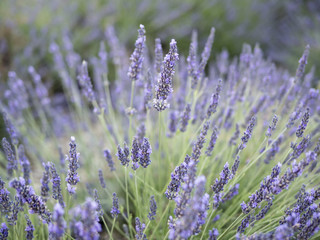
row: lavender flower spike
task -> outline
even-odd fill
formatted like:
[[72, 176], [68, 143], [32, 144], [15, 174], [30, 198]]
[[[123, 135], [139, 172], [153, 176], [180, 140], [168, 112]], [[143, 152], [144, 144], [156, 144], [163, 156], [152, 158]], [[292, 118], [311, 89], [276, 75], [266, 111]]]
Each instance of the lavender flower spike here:
[[162, 111], [171, 106], [167, 103], [167, 99], [169, 95], [173, 90], [172, 85], [173, 76], [175, 72], [174, 68], [176, 64], [176, 61], [180, 58], [178, 57], [176, 41], [172, 39], [170, 44], [170, 48], [169, 52], [165, 57], [163, 63], [163, 68], [162, 70], [156, 86], [156, 97], [154, 100], [154, 106], [157, 111]]
[[211, 100], [211, 102], [208, 108], [207, 113], [207, 118], [210, 118], [211, 115], [216, 112], [217, 107], [219, 102], [220, 96], [222, 85], [222, 79], [219, 79], [219, 82], [216, 88], [216, 92], [212, 95]]
[[124, 148], [122, 149], [119, 144], [118, 147], [118, 149], [117, 156], [121, 164], [121, 165], [126, 166], [128, 166], [130, 161], [128, 157], [129, 157], [130, 153], [129, 149], [128, 148], [126, 143], [124, 143]]
[[3, 138], [2, 141], [3, 150], [4, 150], [6, 157], [8, 161], [7, 167], [7, 171], [9, 176], [12, 176], [13, 172], [13, 170], [17, 170], [18, 168], [17, 161], [14, 153], [9, 142], [5, 139], [7, 138]]
[[187, 104], [183, 113], [183, 115], [181, 119], [181, 125], [180, 130], [181, 132], [185, 132], [189, 121], [190, 119], [191, 108], [191, 104]]
[[12, 208], [12, 203], [9, 196], [10, 192], [5, 188], [5, 182], [0, 178], [0, 207], [1, 213], [6, 214], [10, 213]]
[[135, 220], [135, 226], [136, 232], [136, 236], [135, 236], [137, 240], [147, 240], [146, 235], [143, 233], [145, 228], [145, 224], [143, 223], [141, 223], [140, 219], [137, 217]]
[[296, 76], [299, 80], [303, 75], [305, 70], [305, 66], [306, 66], [310, 50], [310, 46], [308, 44], [305, 48], [305, 50], [302, 56], [299, 61], [299, 65], [296, 72]]
[[63, 197], [61, 187], [61, 179], [59, 175], [56, 170], [55, 165], [52, 163], [50, 163], [50, 168], [52, 179], [52, 197], [56, 200], [58, 200], [60, 205], [64, 208], [65, 206], [65, 202], [64, 204]]
[[0, 233], [0, 239], [7, 240], [9, 234], [9, 230], [6, 224], [7, 223], [3, 223], [1, 224]]
[[245, 132], [244, 133], [243, 137], [241, 138], [242, 142], [239, 146], [238, 148], [239, 150], [243, 150], [246, 146], [247, 143], [251, 137], [252, 132], [254, 127], [256, 123], [256, 118], [254, 115], [249, 122], [248, 126]]
[[201, 55], [201, 61], [199, 67], [199, 72], [200, 80], [202, 76], [206, 65], [207, 65], [208, 60], [210, 56], [212, 45], [214, 40], [215, 28], [212, 27], [210, 33], [209, 37], [208, 38], [203, 51]]
[[81, 154], [77, 153], [76, 148], [75, 137], [72, 136], [71, 139], [69, 146], [70, 146], [69, 154], [70, 155], [65, 158], [69, 161], [69, 168], [67, 177], [66, 177], [68, 193], [73, 194], [75, 193], [75, 187], [72, 186], [75, 186], [80, 180], [80, 178], [76, 172], [79, 167], [79, 159], [80, 155]]
[[34, 230], [35, 230], [33, 225], [27, 214], [25, 214], [25, 218], [27, 222], [27, 225], [25, 229], [26, 233], [26, 239], [28, 240], [32, 240], [34, 236], [33, 234]]
[[30, 163], [25, 154], [24, 146], [23, 145], [19, 145], [18, 152], [19, 159], [21, 167], [22, 167], [21, 171], [23, 172], [23, 177], [25, 180], [27, 184], [29, 184], [31, 183], [30, 176], [31, 169], [30, 168]]
[[50, 175], [50, 165], [48, 162], [47, 164], [43, 163], [43, 165], [45, 169], [44, 173], [43, 171], [43, 176], [40, 181], [41, 181], [41, 195], [42, 199], [46, 202], [48, 198], [50, 189], [49, 187]]
[[155, 69], [158, 74], [162, 71], [162, 67], [163, 53], [161, 42], [162, 41], [158, 38], [156, 39], [155, 40]]
[[218, 230], [215, 228], [213, 228], [213, 229], [209, 231], [209, 236], [208, 240], [217, 240], [217, 238], [219, 234]]
[[52, 221], [49, 225], [48, 228], [50, 239], [54, 240], [58, 240], [62, 238], [65, 232], [65, 230], [67, 226], [66, 222], [63, 217], [64, 213], [64, 210], [62, 206], [58, 203], [54, 206]]
[[111, 172], [116, 170], [114, 166], [114, 164], [111, 153], [107, 148], [105, 151], [104, 149], [104, 156], [107, 162]]
[[298, 138], [303, 136], [304, 131], [306, 128], [309, 121], [310, 113], [309, 114], [310, 110], [311, 109], [307, 108], [305, 113], [304, 114], [300, 124], [296, 132], [296, 135]]
[[113, 204], [112, 208], [110, 212], [113, 218], [118, 218], [116, 217], [120, 214], [119, 207], [118, 198], [116, 194], [117, 193], [113, 193]]
[[154, 196], [151, 196], [150, 201], [150, 211], [148, 215], [149, 220], [154, 220], [156, 215], [157, 207], [157, 206]]
[[80, 75], [79, 73], [78, 80], [80, 85], [82, 89], [83, 95], [87, 98], [89, 102], [92, 102], [96, 100], [95, 94], [93, 88], [90, 77], [89, 78], [87, 62], [85, 61], [83, 61], [80, 70]]
[[142, 167], [145, 168], [151, 163], [150, 156], [152, 152], [151, 146], [148, 139], [147, 138], [143, 138], [143, 142], [139, 153], [140, 157], [140, 161], [139, 162]]
[[278, 116], [276, 115], [274, 115], [274, 116], [271, 123], [270, 124], [267, 131], [265, 135], [268, 137], [271, 137], [272, 133], [276, 128], [278, 120]]
[[140, 24], [140, 28], [138, 31], [138, 39], [136, 40], [134, 52], [132, 54], [130, 58], [131, 62], [131, 64], [128, 71], [128, 76], [132, 81], [136, 81], [140, 79], [141, 71], [142, 73], [143, 53], [146, 38], [145, 35], [146, 31], [145, 30], [144, 25]]
[[132, 169], [135, 170], [139, 168], [140, 152], [140, 148], [139, 143], [137, 138], [135, 137], [133, 140], [131, 152], [132, 165]]

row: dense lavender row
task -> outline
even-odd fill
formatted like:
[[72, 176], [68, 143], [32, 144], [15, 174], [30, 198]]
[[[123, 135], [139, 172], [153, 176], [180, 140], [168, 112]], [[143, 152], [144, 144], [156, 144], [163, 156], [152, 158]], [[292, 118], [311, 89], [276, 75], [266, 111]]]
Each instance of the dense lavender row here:
[[[0, 197], [1, 222], [0, 239], [32, 238], [69, 239], [191, 239], [307, 239], [318, 236], [320, 213], [319, 167], [318, 163], [320, 152], [320, 92], [312, 87], [311, 83], [315, 76], [305, 72], [310, 46], [305, 49], [294, 76], [264, 58], [259, 46], [244, 45], [240, 58], [229, 59], [227, 51], [216, 55], [217, 62], [208, 64], [216, 30], [212, 28], [201, 54], [198, 54], [198, 43], [196, 31], [192, 35], [189, 56], [185, 57], [178, 54], [178, 43], [173, 39], [168, 43], [169, 49], [163, 51], [161, 40], [155, 39], [154, 55], [147, 46], [145, 26], [140, 25], [134, 51], [128, 61], [125, 50], [112, 28], [106, 30], [108, 48], [102, 41], [98, 54], [85, 61], [81, 61], [80, 55], [74, 51], [71, 41], [62, 48], [53, 42], [49, 49], [63, 89], [63, 94], [51, 95], [36, 69], [29, 67], [30, 76], [23, 76], [24, 81], [14, 72], [9, 72], [8, 87], [1, 102], [2, 112], [8, 136], [2, 139], [3, 156], [1, 160]], [[66, 143], [70, 135], [69, 148]]]

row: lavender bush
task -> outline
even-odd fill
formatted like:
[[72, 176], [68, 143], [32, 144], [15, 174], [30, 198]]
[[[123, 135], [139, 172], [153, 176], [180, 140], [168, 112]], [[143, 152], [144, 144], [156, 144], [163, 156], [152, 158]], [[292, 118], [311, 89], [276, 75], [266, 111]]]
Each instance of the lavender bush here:
[[[264, 57], [259, 46], [244, 45], [240, 56], [229, 60], [225, 51], [217, 55], [217, 62], [208, 62], [214, 40], [215, 28], [211, 30], [202, 51], [194, 32], [188, 57], [179, 53], [179, 43], [174, 40], [161, 39], [169, 47], [163, 50], [160, 38], [155, 40], [155, 46], [149, 48], [145, 43], [149, 30], [140, 24], [134, 50], [130, 58], [113, 29], [107, 29], [107, 52], [105, 42], [97, 43], [99, 50], [96, 55], [82, 61], [81, 53], [76, 53], [70, 41], [65, 41], [62, 47], [52, 41], [48, 50], [51, 55], [63, 89], [63, 94], [51, 94], [43, 83], [41, 74], [32, 66], [28, 68], [30, 75], [19, 76], [13, 71], [9, 72], [7, 89], [0, 103], [9, 137], [2, 140], [4, 153], [1, 159], [0, 199], [1, 221], [0, 239], [201, 239], [319, 239], [320, 204], [320, 169], [317, 164], [320, 153], [320, 98], [318, 89], [311, 89], [312, 73], [304, 73], [310, 49], [307, 45], [294, 74], [280, 68]], [[115, 75], [109, 73], [109, 66], [114, 68]]]

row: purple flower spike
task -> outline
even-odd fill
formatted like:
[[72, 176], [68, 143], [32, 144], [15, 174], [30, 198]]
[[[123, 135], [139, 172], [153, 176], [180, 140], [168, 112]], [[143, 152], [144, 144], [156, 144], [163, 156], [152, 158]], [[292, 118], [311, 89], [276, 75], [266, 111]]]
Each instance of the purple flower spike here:
[[145, 168], [151, 163], [150, 156], [152, 152], [151, 146], [148, 139], [146, 138], [144, 138], [143, 141], [143, 143], [139, 152], [140, 160], [139, 162], [142, 167]]
[[5, 155], [8, 161], [7, 166], [7, 172], [9, 176], [12, 176], [14, 170], [18, 170], [18, 166], [16, 158], [14, 153], [10, 144], [6, 139], [7, 138], [3, 138], [2, 140], [2, 144]]
[[190, 119], [191, 108], [191, 104], [187, 104], [183, 113], [181, 120], [181, 125], [180, 130], [181, 132], [185, 132], [189, 121]]
[[104, 156], [107, 162], [111, 172], [116, 170], [114, 166], [114, 164], [111, 153], [107, 148], [105, 151], [104, 149]]
[[31, 169], [30, 168], [30, 163], [28, 159], [25, 154], [24, 146], [22, 145], [20, 145], [18, 149], [18, 154], [20, 162], [21, 167], [22, 167], [21, 171], [23, 172], [23, 177], [25, 180], [27, 184], [29, 184], [31, 183], [30, 176]]
[[271, 137], [272, 133], [276, 128], [278, 120], [278, 116], [276, 115], [274, 115], [274, 116], [271, 123], [270, 124], [266, 133], [266, 135], [267, 137]]
[[1, 213], [5, 214], [5, 215], [11, 212], [12, 207], [12, 203], [9, 196], [10, 194], [10, 193], [5, 187], [5, 182], [0, 178], [0, 207]]
[[80, 70], [80, 75], [79, 73], [78, 79], [80, 86], [81, 86], [83, 95], [87, 98], [89, 102], [92, 102], [96, 100], [95, 94], [93, 88], [90, 77], [89, 78], [87, 62], [85, 61], [83, 61]]
[[165, 57], [163, 62], [163, 66], [158, 82], [156, 86], [156, 95], [154, 101], [154, 106], [157, 111], [162, 111], [171, 106], [167, 103], [167, 99], [169, 95], [173, 90], [172, 85], [173, 76], [175, 72], [174, 67], [175, 69], [176, 62], [179, 58], [178, 57], [176, 41], [172, 39], [170, 44], [170, 48], [169, 52]]
[[46, 202], [48, 198], [50, 189], [49, 185], [50, 179], [50, 164], [48, 163], [43, 163], [43, 168], [44, 166], [45, 170], [43, 173], [43, 176], [40, 181], [41, 183], [41, 196], [43, 200], [44, 201]]
[[157, 207], [157, 206], [154, 196], [151, 196], [150, 201], [150, 211], [148, 215], [149, 220], [154, 220], [156, 215]]
[[256, 124], [256, 118], [254, 115], [249, 122], [249, 123], [245, 132], [244, 133], [243, 137], [241, 139], [242, 143], [240, 144], [238, 148], [239, 150], [243, 150], [246, 146], [246, 145], [250, 139], [252, 134], [253, 129]]
[[110, 212], [113, 218], [117, 218], [117, 217], [120, 213], [119, 209], [118, 198], [116, 194], [117, 193], [113, 193], [113, 204], [112, 208]]
[[143, 223], [141, 223], [140, 219], [137, 217], [135, 220], [135, 224], [136, 234], [135, 236], [137, 240], [147, 240], [146, 235], [143, 233], [145, 228], [145, 224]]
[[62, 206], [58, 203], [54, 206], [53, 216], [52, 217], [52, 221], [49, 225], [48, 228], [50, 239], [57, 240], [61, 239], [63, 236], [65, 232], [67, 225], [67, 224], [63, 217], [64, 213], [64, 210]]
[[79, 167], [79, 159], [80, 155], [77, 151], [76, 146], [75, 139], [72, 135], [71, 140], [69, 145], [70, 147], [69, 154], [70, 155], [65, 158], [69, 161], [69, 167], [68, 174], [66, 178], [67, 184], [67, 189], [70, 194], [74, 194], [75, 192], [75, 187], [72, 186], [75, 186], [80, 180], [80, 178], [76, 172]]
[[99, 221], [97, 209], [98, 209], [98, 205], [95, 201], [91, 199], [87, 199], [85, 203], [81, 206], [78, 206], [71, 210], [71, 213], [72, 219], [70, 223], [70, 227], [72, 235], [73, 236], [77, 239], [85, 239], [98, 240], [99, 238], [99, 233], [102, 229], [100, 224]]
[[207, 118], [209, 119], [212, 114], [215, 113], [219, 102], [221, 90], [222, 90], [222, 79], [219, 79], [219, 80], [218, 84], [216, 88], [216, 92], [212, 95], [211, 100], [211, 102], [208, 108], [207, 113]]
[[311, 109], [307, 108], [305, 113], [302, 118], [301, 123], [296, 131], [296, 135], [299, 139], [299, 137], [303, 137], [303, 135], [309, 121], [310, 113], [309, 114], [310, 110]]
[[3, 223], [1, 224], [0, 233], [0, 239], [7, 240], [9, 234], [9, 230], [6, 224], [7, 223]]
[[100, 184], [102, 188], [106, 188], [106, 184], [104, 178], [103, 173], [101, 169], [99, 169], [99, 173], [97, 174], [99, 174], [99, 178]]
[[158, 38], [156, 39], [155, 40], [155, 68], [157, 73], [158, 73], [159, 75], [162, 70], [163, 53], [161, 42], [162, 41]]
[[128, 72], [128, 76], [132, 81], [136, 81], [140, 79], [141, 71], [142, 73], [143, 53], [144, 47], [146, 38], [145, 35], [146, 32], [144, 27], [141, 23], [140, 25], [140, 29], [138, 31], [138, 38], [135, 43], [135, 48], [130, 58], [131, 63]]
[[299, 61], [299, 65], [296, 72], [296, 76], [298, 79], [302, 78], [303, 75], [305, 70], [305, 67], [307, 63], [308, 58], [310, 51], [310, 47], [308, 44], [305, 48], [305, 50], [302, 56]]
[[137, 138], [135, 137], [132, 144], [131, 154], [132, 164], [132, 169], [135, 170], [139, 168], [140, 152], [140, 146]]
[[56, 200], [58, 200], [60, 205], [61, 205], [64, 209], [65, 205], [63, 198], [61, 186], [61, 179], [59, 175], [56, 170], [55, 165], [52, 163], [50, 163], [50, 168], [52, 179], [52, 197]]
[[130, 161], [129, 158], [130, 152], [128, 148], [126, 143], [124, 143], [124, 148], [122, 149], [119, 144], [118, 147], [118, 149], [117, 156], [121, 164], [121, 165], [126, 166], [128, 166]]
[[206, 153], [207, 156], [211, 156], [212, 154], [212, 152], [215, 146], [217, 138], [218, 138], [218, 131], [216, 127], [214, 127], [213, 130], [210, 140], [208, 147], [205, 153]]
[[27, 222], [27, 225], [25, 229], [26, 235], [26, 239], [28, 240], [32, 240], [34, 236], [33, 234], [34, 230], [35, 230], [33, 225], [27, 214], [25, 214], [25, 218]]
[[213, 229], [209, 231], [209, 236], [208, 240], [217, 240], [219, 233], [217, 229], [215, 228], [213, 228]]

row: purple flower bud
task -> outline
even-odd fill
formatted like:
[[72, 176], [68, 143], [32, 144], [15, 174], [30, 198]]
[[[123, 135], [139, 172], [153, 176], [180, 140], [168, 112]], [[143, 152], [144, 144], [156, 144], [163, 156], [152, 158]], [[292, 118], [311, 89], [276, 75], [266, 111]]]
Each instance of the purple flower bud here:
[[219, 79], [219, 82], [216, 88], [216, 92], [212, 95], [211, 100], [211, 102], [208, 108], [207, 113], [207, 118], [210, 118], [211, 115], [216, 112], [217, 107], [219, 102], [221, 90], [222, 88], [222, 79]]
[[167, 103], [167, 99], [169, 95], [173, 90], [172, 86], [172, 82], [173, 76], [175, 72], [174, 68], [177, 60], [179, 59], [178, 57], [176, 41], [172, 39], [170, 44], [170, 48], [169, 52], [165, 57], [163, 63], [163, 67], [159, 78], [156, 87], [156, 95], [154, 101], [154, 106], [157, 111], [162, 111], [171, 106]]
[[257, 117], [253, 116], [250, 121], [246, 130], [244, 133], [243, 137], [241, 138], [242, 142], [239, 146], [238, 148], [239, 150], [243, 150], [246, 146], [246, 145], [251, 137], [253, 129], [256, 124], [256, 118]]
[[182, 116], [181, 119], [181, 125], [180, 130], [181, 132], [185, 132], [189, 121], [190, 119], [191, 108], [191, 104], [187, 104], [184, 111]]
[[303, 136], [304, 130], [306, 129], [309, 119], [310, 115], [309, 112], [310, 110], [311, 109], [307, 108], [305, 114], [304, 114], [302, 119], [301, 122], [301, 123], [296, 131], [296, 135], [298, 138]]
[[143, 141], [143, 143], [140, 150], [139, 151], [139, 155], [140, 159], [139, 162], [142, 167], [145, 168], [151, 163], [150, 156], [152, 152], [151, 146], [148, 139], [146, 138], [144, 138]]
[[155, 41], [155, 67], [157, 74], [160, 74], [162, 70], [163, 53], [161, 42], [162, 41], [158, 38], [156, 38]]
[[298, 79], [302, 78], [303, 75], [305, 70], [305, 66], [306, 66], [310, 50], [310, 46], [308, 44], [305, 48], [304, 52], [302, 56], [299, 61], [299, 65], [296, 72], [296, 76]]
[[63, 217], [64, 213], [64, 210], [62, 206], [58, 203], [54, 206], [53, 216], [52, 217], [52, 221], [48, 226], [48, 228], [50, 239], [57, 240], [61, 239], [63, 236], [65, 232], [67, 225], [67, 224]]
[[212, 152], [215, 146], [217, 138], [218, 138], [218, 131], [216, 127], [214, 127], [213, 130], [210, 140], [206, 153], [207, 156], [211, 156], [212, 154]]
[[132, 169], [135, 170], [139, 168], [139, 163], [138, 165], [140, 158], [140, 148], [139, 143], [137, 138], [134, 138], [132, 145], [131, 153], [132, 165]]
[[146, 37], [145, 38], [145, 34], [146, 32], [144, 27], [141, 23], [140, 25], [140, 29], [138, 30], [139, 36], [138, 34], [138, 39], [136, 40], [134, 52], [132, 54], [130, 58], [131, 63], [129, 69], [128, 73], [128, 77], [133, 81], [136, 81], [140, 79], [141, 71], [142, 73], [143, 54]]
[[6, 224], [7, 223], [3, 223], [1, 224], [0, 233], [0, 239], [7, 240], [9, 234], [9, 230]]
[[98, 208], [98, 204], [94, 201], [91, 199], [87, 199], [85, 203], [81, 206], [82, 205], [78, 206], [71, 210], [71, 215], [72, 217], [70, 223], [70, 227], [72, 235], [73, 236], [77, 239], [87, 239], [98, 240], [99, 238], [99, 233], [102, 229], [100, 224], [99, 221], [97, 209]]
[[217, 229], [215, 228], [211, 229], [213, 230], [209, 230], [209, 236], [208, 240], [217, 240], [219, 233]]
[[100, 217], [103, 216], [103, 212], [101, 204], [99, 198], [98, 193], [96, 189], [94, 189], [94, 195], [95, 201], [97, 204], [97, 209], [96, 211], [98, 212], [98, 216]]
[[72, 186], [75, 186], [80, 180], [80, 178], [76, 172], [79, 167], [79, 160], [80, 154], [78, 153], [77, 152], [75, 139], [72, 135], [71, 140], [69, 145], [70, 147], [69, 154], [70, 155], [65, 158], [69, 161], [69, 165], [68, 174], [66, 178], [67, 184], [68, 193], [73, 194], [75, 193], [75, 187]]
[[16, 158], [14, 153], [9, 142], [5, 139], [7, 138], [3, 138], [2, 140], [2, 144], [5, 155], [8, 161], [7, 166], [7, 172], [10, 177], [12, 176], [13, 172], [13, 170], [18, 170], [18, 166]]
[[100, 184], [102, 188], [106, 188], [106, 186], [104, 178], [103, 173], [101, 169], [99, 169], [99, 178]]
[[113, 193], [113, 204], [112, 208], [110, 212], [113, 218], [117, 218], [117, 217], [120, 213], [119, 209], [118, 198], [116, 194], [117, 193]]
[[52, 195], [53, 199], [58, 200], [61, 207], [65, 208], [65, 202], [64, 204], [63, 197], [61, 187], [61, 179], [59, 175], [56, 170], [55, 165], [52, 163], [50, 163], [50, 168], [52, 179]]
[[111, 152], [107, 149], [105, 150], [104, 151], [104, 156], [107, 162], [111, 172], [116, 170], [114, 166], [114, 161], [113, 163]]
[[126, 166], [128, 166], [130, 161], [129, 158], [130, 152], [128, 148], [126, 143], [124, 143], [124, 148], [122, 149], [119, 144], [118, 147], [117, 156], [121, 164], [121, 165]]
[[135, 236], [137, 240], [147, 240], [146, 235], [143, 233], [145, 228], [145, 224], [140, 222], [140, 219], [137, 217], [136, 216], [135, 223], [136, 234]]
[[[48, 163], [43, 163], [43, 168], [44, 166], [45, 170], [43, 173], [43, 176], [40, 181], [41, 183], [41, 196], [44, 202], [46, 202], [48, 198], [50, 189], [49, 185], [50, 179], [50, 164]], [[27, 181], [26, 182], [27, 184]]]
[[271, 137], [272, 133], [276, 128], [278, 120], [278, 116], [276, 115], [274, 115], [274, 116], [271, 123], [270, 124], [266, 133], [266, 135], [267, 137]]
[[87, 98], [89, 102], [92, 102], [96, 100], [95, 94], [93, 88], [90, 77], [89, 78], [87, 63], [86, 61], [83, 61], [80, 70], [80, 75], [79, 73], [78, 79], [80, 86], [81, 86], [83, 95]]
[[209, 127], [210, 122], [208, 120], [203, 126], [203, 127], [198, 137], [196, 142], [193, 144], [192, 155], [192, 159], [196, 162], [198, 162], [201, 154], [201, 151], [205, 142], [206, 139], [205, 138], [207, 134]]
[[18, 140], [19, 134], [16, 129], [12, 122], [10, 120], [5, 112], [2, 112], [3, 119], [5, 124], [6, 128], [7, 131], [10, 136], [11, 140], [14, 145], [18, 145]]
[[33, 225], [27, 214], [25, 214], [25, 218], [27, 222], [27, 225], [25, 229], [26, 235], [26, 239], [28, 240], [32, 240], [34, 236], [33, 234], [34, 230], [35, 230]]
[[156, 215], [157, 207], [157, 206], [154, 196], [151, 196], [150, 201], [150, 211], [148, 215], [149, 220], [154, 220]]
[[3, 213], [5, 215], [11, 212], [12, 208], [12, 203], [9, 196], [10, 196], [10, 192], [5, 188], [5, 182], [0, 178], [0, 207], [1, 213]]

